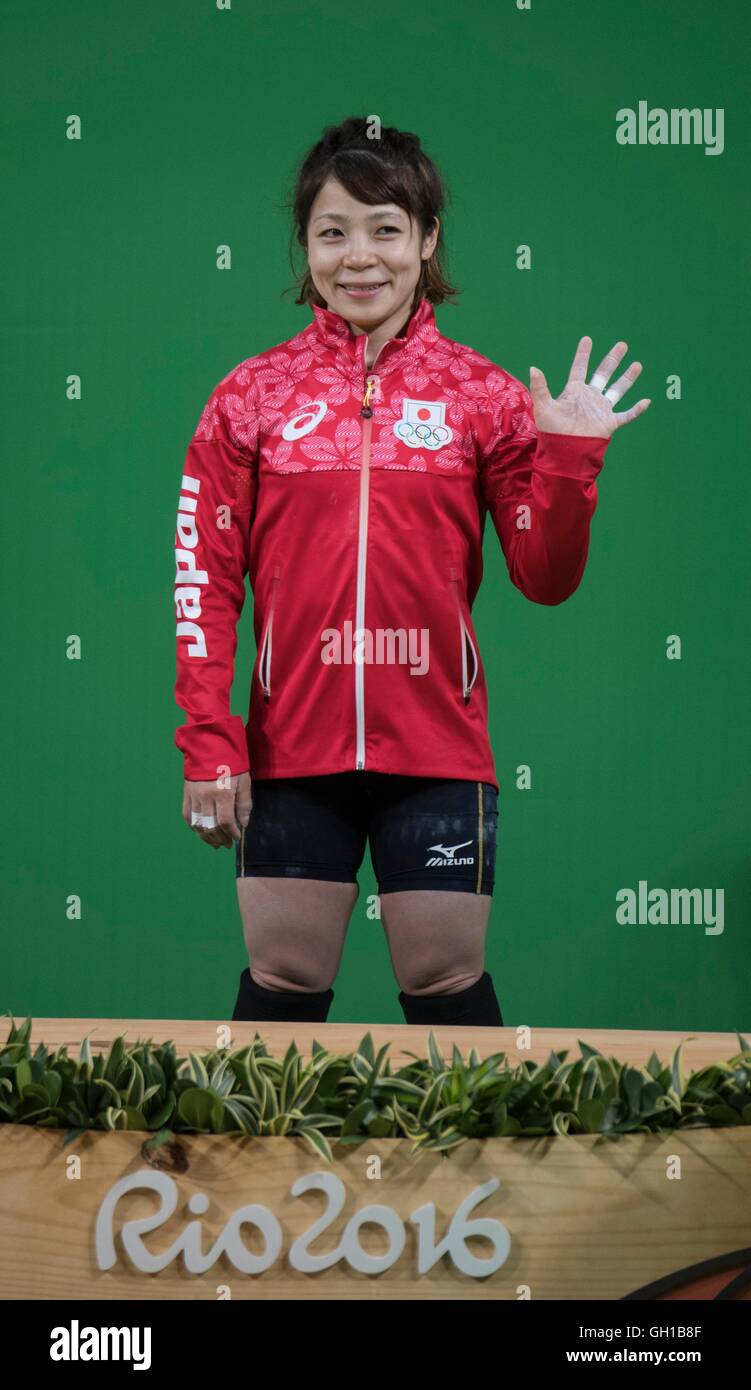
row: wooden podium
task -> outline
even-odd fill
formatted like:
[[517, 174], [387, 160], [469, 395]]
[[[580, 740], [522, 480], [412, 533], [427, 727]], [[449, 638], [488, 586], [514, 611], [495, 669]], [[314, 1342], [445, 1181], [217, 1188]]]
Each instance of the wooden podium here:
[[[334, 1147], [334, 1163], [328, 1163], [299, 1138], [178, 1134], [167, 1165], [144, 1154], [145, 1133], [89, 1131], [63, 1147], [63, 1130], [4, 1123], [0, 1130], [0, 1295], [4, 1299], [478, 1299], [545, 1299], [702, 1298], [751, 1296], [751, 1188], [751, 1126], [675, 1130], [666, 1134], [596, 1135], [468, 1141], [447, 1159], [430, 1152], [412, 1154], [411, 1140], [366, 1138], [357, 1148]], [[516, 1029], [436, 1029], [442, 1051], [507, 1052], [510, 1065], [522, 1060], [545, 1061], [553, 1049], [579, 1057], [579, 1038], [607, 1056], [643, 1066], [653, 1050], [665, 1062], [681, 1041], [684, 1073], [737, 1054], [737, 1035], [532, 1029], [533, 1046], [518, 1052]], [[217, 1021], [36, 1019], [31, 1047], [43, 1041], [51, 1051], [65, 1043], [73, 1057], [87, 1035], [92, 1052], [106, 1052], [115, 1036], [174, 1042], [180, 1057], [217, 1047]], [[369, 1031], [377, 1048], [389, 1040], [394, 1068], [407, 1061], [406, 1051], [427, 1055], [427, 1028], [363, 1024], [258, 1024], [270, 1052], [282, 1056], [293, 1037], [304, 1056], [316, 1038], [334, 1051], [350, 1052]], [[233, 1050], [253, 1040], [256, 1025], [231, 1023]]]

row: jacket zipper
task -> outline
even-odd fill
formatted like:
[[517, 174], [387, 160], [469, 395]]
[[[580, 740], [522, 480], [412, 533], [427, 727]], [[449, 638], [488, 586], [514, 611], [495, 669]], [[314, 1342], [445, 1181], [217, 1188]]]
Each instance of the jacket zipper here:
[[272, 595], [269, 617], [266, 626], [259, 655], [259, 678], [264, 694], [264, 701], [268, 704], [271, 694], [271, 684], [272, 626], [280, 573], [280, 564], [274, 564]]
[[[358, 547], [355, 632], [364, 628], [368, 517], [369, 513], [369, 479], [373, 409], [371, 403], [372, 395], [379, 378], [371, 370], [365, 372], [365, 387], [360, 412], [363, 422], [362, 451], [360, 477]], [[355, 661], [356, 747], [355, 770], [364, 770], [365, 762], [364, 684], [364, 662]], [[376, 355], [374, 366], [385, 343]], [[365, 343], [365, 353], [367, 353], [367, 337]]]
[[[450, 580], [455, 597], [458, 612], [461, 650], [462, 692], [465, 704], [469, 702], [472, 690], [477, 677], [479, 665], [476, 650], [464, 618], [459, 592], [459, 579], [456, 567], [451, 566], [449, 572]], [[468, 641], [473, 657], [473, 671], [471, 680], [468, 679], [467, 643]]]

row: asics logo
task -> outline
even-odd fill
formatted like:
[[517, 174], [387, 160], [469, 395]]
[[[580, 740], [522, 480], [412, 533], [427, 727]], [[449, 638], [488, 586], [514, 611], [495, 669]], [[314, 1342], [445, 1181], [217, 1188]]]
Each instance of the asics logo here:
[[327, 411], [327, 402], [318, 400], [310, 402], [295, 412], [286, 423], [282, 431], [282, 437], [288, 441], [295, 441], [312, 432], [322, 420]]
[[[436, 866], [467, 865], [475, 864], [474, 857], [456, 857], [456, 851], [473, 843], [472, 839], [449, 847], [438, 844], [426, 848], [429, 856], [434, 852], [433, 857], [427, 857], [426, 867]], [[444, 857], [435, 857], [439, 855]]]

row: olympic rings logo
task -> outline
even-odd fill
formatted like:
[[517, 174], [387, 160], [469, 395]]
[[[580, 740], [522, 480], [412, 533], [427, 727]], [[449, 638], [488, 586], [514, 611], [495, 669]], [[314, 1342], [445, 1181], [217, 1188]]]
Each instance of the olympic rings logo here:
[[432, 450], [436, 450], [449, 442], [453, 432], [447, 427], [439, 425], [435, 427], [425, 424], [400, 420], [394, 428], [398, 438], [404, 443], [413, 448], [422, 447]]
[[405, 398], [402, 406], [403, 412], [402, 417], [394, 425], [394, 435], [409, 448], [422, 448], [432, 451], [438, 450], [453, 439], [453, 430], [445, 424], [446, 402], [414, 400]]

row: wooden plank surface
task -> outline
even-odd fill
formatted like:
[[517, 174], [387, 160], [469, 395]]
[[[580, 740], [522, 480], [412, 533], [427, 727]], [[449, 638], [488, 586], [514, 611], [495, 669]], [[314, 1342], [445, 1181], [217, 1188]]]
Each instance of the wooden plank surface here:
[[[122, 1255], [107, 1273], [95, 1267], [93, 1225], [104, 1194], [122, 1175], [144, 1169], [143, 1134], [88, 1132], [64, 1149], [61, 1131], [0, 1125], [0, 1298], [38, 1297], [216, 1298], [218, 1287], [228, 1285], [233, 1298], [477, 1299], [558, 1298], [616, 1298], [689, 1265], [751, 1245], [751, 1128], [683, 1130], [666, 1135], [627, 1135], [612, 1143], [597, 1136], [468, 1142], [447, 1163], [430, 1154], [412, 1156], [408, 1141], [368, 1139], [360, 1149], [338, 1153], [335, 1169], [347, 1189], [343, 1213], [316, 1243], [316, 1251], [334, 1248], [348, 1218], [370, 1201], [389, 1205], [401, 1217], [409, 1234], [403, 1257], [376, 1278], [340, 1263], [311, 1276], [290, 1267], [287, 1251], [321, 1214], [325, 1202], [320, 1191], [292, 1197], [294, 1179], [330, 1168], [298, 1139], [246, 1140], [220, 1136], [180, 1136], [190, 1163], [174, 1176], [180, 1199], [176, 1215], [146, 1239], [148, 1249], [161, 1251], [184, 1230], [189, 1196], [204, 1191], [210, 1199], [202, 1244], [207, 1249], [236, 1208], [249, 1200], [261, 1203], [279, 1216], [285, 1235], [284, 1248], [274, 1266], [256, 1277], [237, 1272], [222, 1256], [205, 1275], [191, 1275], [177, 1260], [155, 1276], [137, 1272]], [[448, 1028], [434, 1030], [445, 1053], [455, 1041], [462, 1053], [505, 1051], [512, 1064], [531, 1057], [542, 1063], [552, 1049], [579, 1056], [578, 1039], [625, 1062], [644, 1064], [653, 1050], [665, 1062], [683, 1040], [683, 1074], [713, 1062], [726, 1061], [740, 1049], [737, 1034], [586, 1029], [532, 1029], [528, 1041], [514, 1029]], [[510, 1258], [492, 1277], [479, 1280], [458, 1272], [446, 1256], [425, 1276], [415, 1276], [416, 1232], [408, 1218], [423, 1202], [435, 1202], [438, 1239], [467, 1194], [492, 1176], [501, 1184], [476, 1213], [503, 1221], [511, 1234]], [[107, 1049], [115, 1036], [175, 1042], [179, 1055], [251, 1041], [256, 1026], [219, 1020], [35, 1018], [31, 1045], [66, 1046], [73, 1057], [86, 1035], [94, 1052]], [[363, 1023], [257, 1025], [272, 1052], [280, 1056], [294, 1037], [304, 1055], [315, 1038], [340, 1053], [352, 1050], [368, 1031], [377, 1046], [388, 1040], [395, 1065], [407, 1060], [406, 1051], [426, 1054], [427, 1028]], [[124, 1197], [117, 1223], [154, 1212], [155, 1194], [134, 1192]], [[362, 1248], [378, 1255], [384, 1250], [384, 1233], [366, 1225], [359, 1231]], [[368, 1169], [375, 1154], [381, 1163], [377, 1182]], [[70, 1159], [79, 1163], [78, 1181], [71, 1180]], [[486, 1255], [487, 1246], [472, 1240], [474, 1254]], [[682, 1170], [678, 1181], [668, 1180], [677, 1160]]]
[[[294, 1037], [302, 1054], [309, 1053], [314, 1038], [337, 1053], [352, 1051], [369, 1031], [377, 1047], [390, 1040], [392, 1060], [406, 1063], [408, 1050], [426, 1056], [429, 1028], [403, 1024], [345, 1023], [309, 1024], [291, 1023], [230, 1023], [226, 1020], [62, 1018], [34, 1018], [31, 1045], [43, 1042], [52, 1050], [66, 1044], [72, 1056], [87, 1034], [93, 1051], [108, 1049], [114, 1037], [124, 1033], [128, 1042], [149, 1038], [158, 1041], [172, 1040], [181, 1056], [189, 1050], [209, 1051], [218, 1045], [219, 1029], [231, 1028], [232, 1046], [237, 1048], [251, 1041], [257, 1029], [274, 1055], [282, 1055]], [[682, 1060], [687, 1071], [729, 1059], [741, 1049], [735, 1032], [606, 1030], [583, 1027], [576, 1029], [531, 1027], [529, 1038], [521, 1037], [516, 1028], [435, 1028], [436, 1037], [445, 1052], [455, 1042], [464, 1056], [474, 1047], [483, 1056], [496, 1051], [505, 1051], [513, 1065], [523, 1060], [545, 1061], [551, 1050], [568, 1049], [570, 1061], [579, 1056], [579, 1038], [604, 1054], [635, 1065], [645, 1064], [653, 1050], [662, 1061], [669, 1061], [676, 1046], [683, 1041]], [[751, 1026], [741, 1033], [751, 1043]]]
[[[222, 1253], [201, 1273], [186, 1269], [179, 1254], [156, 1273], [134, 1268], [120, 1243], [123, 1223], [156, 1215], [161, 1199], [140, 1185], [151, 1171], [142, 1152], [143, 1134], [88, 1132], [64, 1149], [61, 1131], [0, 1125], [0, 1298], [215, 1299], [229, 1294], [233, 1299], [616, 1299], [696, 1263], [751, 1246], [751, 1127], [685, 1130], [665, 1135], [629, 1135], [610, 1141], [600, 1136], [469, 1141], [447, 1160], [430, 1153], [412, 1156], [409, 1141], [367, 1138], [359, 1149], [343, 1151], [332, 1168], [296, 1138], [237, 1139], [230, 1136], [180, 1136], [181, 1165], [172, 1174], [178, 1203], [174, 1214], [142, 1239], [153, 1256], [168, 1250], [193, 1218], [188, 1203], [197, 1194], [206, 1194], [200, 1225], [202, 1254], [209, 1253], [234, 1212], [246, 1203], [259, 1203], [277, 1217], [284, 1235], [271, 1267], [252, 1274], [236, 1269]], [[374, 1202], [390, 1207], [404, 1224], [406, 1240], [402, 1254], [382, 1273], [363, 1272], [340, 1257], [328, 1268], [308, 1273], [292, 1265], [292, 1247], [329, 1209], [329, 1200], [317, 1185], [296, 1196], [292, 1185], [306, 1174], [333, 1172], [342, 1186], [342, 1207], [310, 1246], [314, 1256], [337, 1251], [345, 1228], [360, 1209]], [[428, 1202], [435, 1204], [435, 1241], [442, 1242], [463, 1201], [491, 1178], [499, 1183], [471, 1214], [502, 1222], [511, 1239], [507, 1258], [493, 1274], [478, 1278], [459, 1270], [446, 1253], [422, 1276], [417, 1271], [418, 1233], [411, 1215]], [[94, 1232], [101, 1203], [116, 1181], [138, 1172], [140, 1189], [121, 1196], [111, 1227], [117, 1255], [115, 1265], [105, 1271], [96, 1262]], [[370, 1255], [384, 1255], [390, 1246], [383, 1230], [363, 1223], [358, 1244]], [[492, 1253], [487, 1241], [468, 1235], [469, 1252], [482, 1259]], [[259, 1233], [245, 1226], [243, 1241], [257, 1255], [265, 1249]]]

